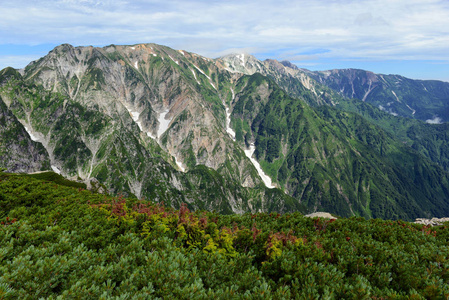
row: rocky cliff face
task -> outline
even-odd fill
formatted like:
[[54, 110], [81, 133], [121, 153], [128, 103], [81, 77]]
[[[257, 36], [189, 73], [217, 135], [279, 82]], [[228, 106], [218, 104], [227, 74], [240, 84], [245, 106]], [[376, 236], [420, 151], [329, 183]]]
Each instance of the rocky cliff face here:
[[[225, 212], [262, 211], [274, 209], [284, 211], [300, 209], [300, 204], [295, 202], [281, 191], [267, 192], [255, 168], [242, 149], [226, 132], [226, 104], [231, 98], [232, 75], [219, 69], [212, 60], [182, 51], [177, 51], [161, 46], [148, 44], [132, 46], [111, 46], [103, 48], [60, 46], [41, 59], [30, 64], [23, 72], [23, 77], [17, 73], [13, 79], [3, 75], [3, 85], [0, 94], [11, 109], [17, 119], [35, 138], [38, 147], [47, 151], [51, 167], [66, 176], [79, 177], [87, 181], [95, 178], [106, 185], [112, 193], [123, 193], [177, 206], [186, 201], [192, 208], [215, 209]], [[38, 157], [28, 161], [41, 161]]]
[[[79, 103], [84, 107], [102, 112], [115, 123], [119, 122], [128, 127], [133, 123], [138, 125], [138, 131], [155, 141], [174, 158], [181, 169], [188, 169], [200, 164], [216, 169], [223, 167], [228, 160], [236, 164], [242, 172], [235, 179], [253, 186], [259, 182], [258, 178], [246, 170], [252, 167], [225, 132], [225, 117], [223, 104], [229, 91], [225, 88], [226, 81], [218, 82], [218, 76], [224, 76], [212, 61], [183, 51], [177, 51], [158, 45], [149, 44], [132, 46], [111, 46], [103, 48], [82, 47], [76, 48], [69, 45], [62, 45], [34, 64], [29, 65], [25, 70], [26, 81], [41, 84], [45, 89], [60, 93], [74, 102]], [[95, 145], [90, 145], [90, 152], [96, 152]]]
[[23, 172], [27, 173], [42, 170], [46, 170], [50, 168], [50, 161], [47, 153], [45, 149], [40, 143], [33, 141], [23, 126], [12, 113], [0, 97], [0, 161], [3, 162], [1, 166], [11, 172]]
[[[0, 167], [6, 168], [10, 172], [29, 172], [50, 169], [50, 162], [48, 154], [45, 149], [40, 143], [36, 142], [36, 137], [27, 132], [27, 128], [20, 123], [9, 107], [10, 103], [4, 101], [0, 96], [0, 159], [3, 163]], [[15, 70], [8, 68], [0, 71], [0, 87], [4, 86], [8, 80], [15, 81], [20, 78], [20, 74]]]

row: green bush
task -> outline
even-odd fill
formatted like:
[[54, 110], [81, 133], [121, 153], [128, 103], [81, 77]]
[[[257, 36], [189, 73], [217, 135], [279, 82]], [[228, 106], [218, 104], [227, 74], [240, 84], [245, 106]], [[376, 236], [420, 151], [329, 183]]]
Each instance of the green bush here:
[[91, 299], [123, 298], [206, 299], [393, 299], [443, 299], [449, 296], [448, 226], [430, 227], [401, 221], [355, 218], [333, 220], [304, 218], [300, 213], [285, 214], [267, 213], [235, 215], [222, 215], [204, 211], [192, 212], [184, 205], [178, 210], [146, 201], [101, 195], [48, 180], [50, 176], [41, 175], [46, 181], [31, 176], [0, 173], [0, 299], [74, 298]]

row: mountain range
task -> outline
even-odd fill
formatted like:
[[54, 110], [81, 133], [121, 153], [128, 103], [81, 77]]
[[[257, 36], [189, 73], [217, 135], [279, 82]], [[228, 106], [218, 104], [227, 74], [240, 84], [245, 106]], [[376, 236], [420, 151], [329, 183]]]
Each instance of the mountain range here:
[[355, 69], [315, 72], [299, 68], [289, 62], [272, 60], [261, 61], [248, 54], [234, 54], [215, 59], [154, 44], [141, 44], [128, 46], [76, 47], [65, 44], [54, 48], [50, 53], [21, 70], [6, 68], [0, 72], [0, 166], [11, 172], [31, 172], [52, 169], [66, 177], [82, 181], [93, 187], [101, 185], [111, 193], [152, 200], [178, 208], [185, 202], [192, 209], [216, 210], [222, 213], [289, 211], [312, 212], [324, 210], [338, 215], [410, 220], [418, 217], [447, 216], [449, 211], [449, 83], [408, 79], [397, 75], [382, 75]]

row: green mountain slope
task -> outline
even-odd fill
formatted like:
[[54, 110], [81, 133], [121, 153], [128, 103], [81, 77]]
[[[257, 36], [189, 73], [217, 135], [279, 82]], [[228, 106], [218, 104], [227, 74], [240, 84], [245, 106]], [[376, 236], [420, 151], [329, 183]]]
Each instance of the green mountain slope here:
[[[39, 143], [32, 141], [30, 137], [23, 126], [8, 109], [0, 97], [0, 161], [3, 162], [1, 167], [5, 168], [13, 172], [28, 172], [38, 170], [46, 170], [50, 168], [50, 162], [45, 148]], [[30, 157], [32, 158], [30, 163]]]
[[238, 89], [232, 115], [237, 138], [242, 143], [254, 143], [256, 148], [255, 154], [267, 173], [292, 195], [308, 207], [312, 207], [316, 210], [327, 210], [343, 216], [355, 214], [367, 217], [397, 218], [412, 219], [420, 215], [444, 215], [448, 213], [449, 179], [448, 174], [440, 167], [427, 160], [412, 149], [404, 145], [378, 127], [369, 123], [361, 117], [352, 113], [342, 112], [326, 106], [315, 109], [307, 105], [302, 101], [290, 97], [273, 82], [259, 74], [246, 77], [242, 77], [237, 85]]
[[394, 116], [378, 109], [370, 104], [354, 99], [350, 99], [340, 102], [336, 107], [343, 110], [357, 113], [369, 121], [379, 126], [411, 147], [427, 158], [441, 166], [444, 170], [449, 171], [449, 123], [437, 124], [429, 124], [422, 121], [401, 117]]
[[[415, 80], [393, 75], [383, 75], [361, 70], [350, 69], [315, 72], [299, 68], [287, 61], [280, 62], [268, 59], [262, 62], [251, 56], [245, 55], [242, 63], [242, 55], [229, 55], [222, 58], [231, 68], [250, 75], [258, 72], [272, 79], [293, 98], [300, 98], [311, 106], [328, 105], [347, 111], [355, 112], [361, 115], [370, 122], [374, 123], [420, 152], [424, 156], [443, 167], [448, 172], [447, 154], [449, 150], [449, 143], [446, 137], [447, 126], [443, 124], [431, 124], [445, 121], [444, 115], [449, 103], [448, 84], [444, 82]], [[428, 120], [429, 124], [413, 119]], [[423, 134], [413, 134], [418, 131]]]

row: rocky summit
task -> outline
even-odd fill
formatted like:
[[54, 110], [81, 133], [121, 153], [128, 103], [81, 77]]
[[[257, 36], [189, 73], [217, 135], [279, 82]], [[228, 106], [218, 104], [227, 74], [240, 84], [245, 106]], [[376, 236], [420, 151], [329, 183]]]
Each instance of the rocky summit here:
[[449, 155], [448, 130], [449, 84], [435, 81], [417, 81], [398, 76], [376, 74], [359, 70], [335, 70], [327, 72], [312, 72], [289, 63], [272, 60], [261, 61], [248, 54], [234, 54], [215, 59], [154, 44], [140, 44], [127, 46], [79, 47], [63, 44], [22, 70], [7, 68], [0, 72], [0, 166], [10, 172], [26, 172], [52, 170], [64, 176], [86, 182], [98, 182], [110, 193], [150, 200], [178, 208], [185, 202], [190, 209], [207, 209], [226, 213], [299, 211], [306, 213], [325, 211], [338, 215], [412, 220], [418, 217], [449, 216]]

